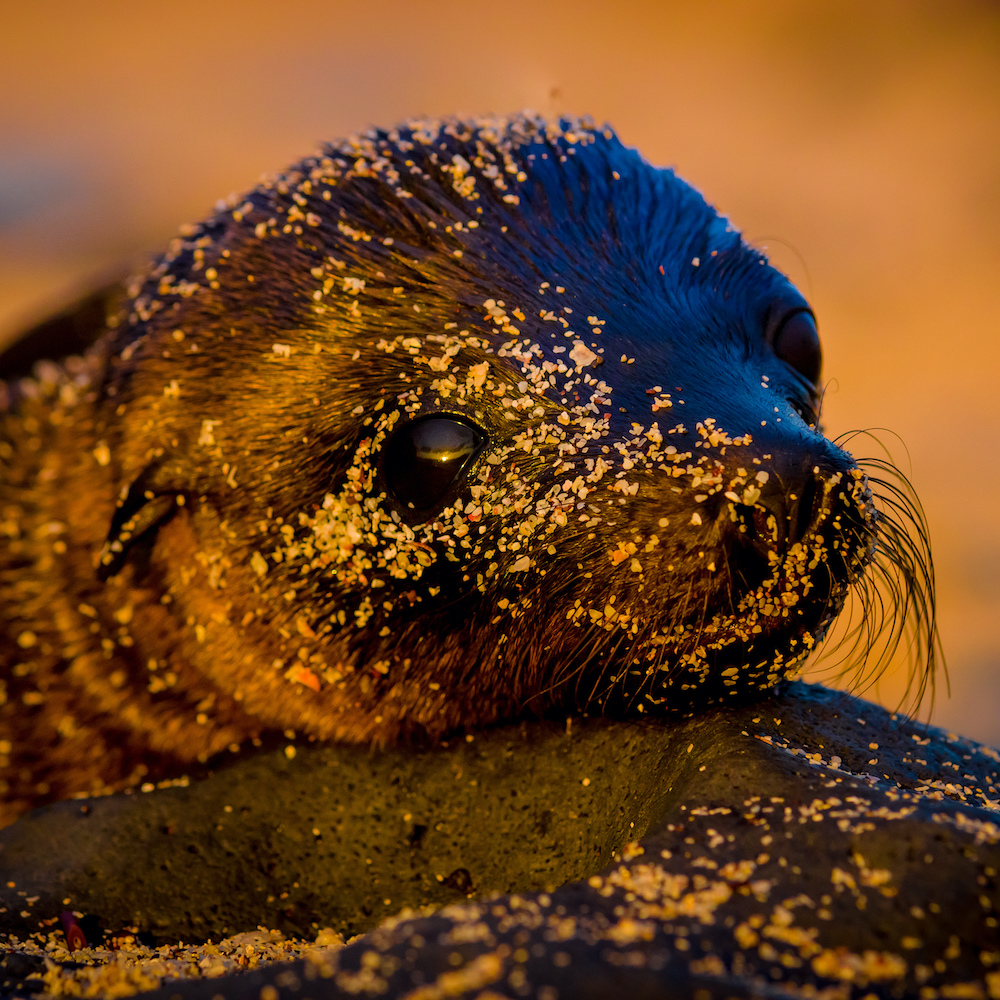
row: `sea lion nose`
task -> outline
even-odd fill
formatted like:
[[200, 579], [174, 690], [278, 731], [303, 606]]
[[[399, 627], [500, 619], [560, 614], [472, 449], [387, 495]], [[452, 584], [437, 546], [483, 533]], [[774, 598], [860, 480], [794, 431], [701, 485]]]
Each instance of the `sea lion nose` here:
[[745, 503], [737, 505], [738, 530], [745, 535], [745, 541], [765, 559], [769, 553], [782, 553], [803, 540], [810, 530], [829, 513], [831, 487], [837, 486], [856, 465], [850, 455], [820, 437], [814, 442], [799, 442], [796, 447], [770, 448], [764, 476], [758, 476], [759, 492], [752, 504]]
[[817, 480], [821, 474], [811, 471], [800, 473], [795, 469], [791, 474], [771, 472], [760, 488], [760, 495], [753, 507], [750, 521], [761, 541], [769, 539], [772, 545], [783, 549], [801, 540], [812, 520], [814, 505], [818, 493]]

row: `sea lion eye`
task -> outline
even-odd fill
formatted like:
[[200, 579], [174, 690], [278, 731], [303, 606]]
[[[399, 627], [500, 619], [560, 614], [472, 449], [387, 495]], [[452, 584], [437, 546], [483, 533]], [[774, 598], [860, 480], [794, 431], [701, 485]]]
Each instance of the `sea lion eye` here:
[[800, 308], [781, 317], [770, 337], [771, 346], [776, 356], [800, 374], [814, 386], [818, 385], [822, 363], [822, 355], [818, 332], [814, 316], [808, 309]]
[[389, 491], [400, 504], [415, 510], [426, 510], [437, 505], [447, 494], [462, 472], [482, 448], [486, 438], [485, 434], [470, 424], [452, 417], [436, 416], [416, 420], [398, 429], [386, 445], [383, 468]]

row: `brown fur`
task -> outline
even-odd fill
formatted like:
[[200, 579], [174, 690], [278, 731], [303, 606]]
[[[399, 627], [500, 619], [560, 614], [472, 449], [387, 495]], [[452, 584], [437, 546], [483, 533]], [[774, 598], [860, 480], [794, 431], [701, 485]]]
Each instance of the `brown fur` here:
[[[0, 561], [4, 822], [43, 800], [121, 788], [172, 774], [269, 731], [293, 730], [317, 738], [378, 742], [496, 722], [529, 711], [694, 711], [702, 704], [767, 689], [794, 669], [822, 637], [875, 548], [876, 520], [864, 476], [816, 428], [818, 357], [775, 340], [771, 313], [803, 314], [805, 302], [690, 189], [586, 124], [515, 119], [506, 123], [447, 123], [370, 136], [329, 148], [187, 232], [131, 290], [125, 310], [87, 357], [12, 387], [0, 431], [0, 531], [7, 537]], [[409, 420], [434, 413], [474, 424], [489, 441], [437, 507], [419, 514], [387, 489], [384, 447]]]

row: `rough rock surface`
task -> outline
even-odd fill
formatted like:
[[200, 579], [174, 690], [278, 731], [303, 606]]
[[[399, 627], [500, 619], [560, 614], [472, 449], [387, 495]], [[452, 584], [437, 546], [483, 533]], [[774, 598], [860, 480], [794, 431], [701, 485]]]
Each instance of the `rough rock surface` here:
[[[412, 997], [801, 996], [1000, 997], [1000, 754], [821, 687], [796, 683], [764, 702], [669, 725], [575, 722], [568, 733], [536, 723], [413, 754], [301, 748], [291, 759], [281, 750], [235, 765], [189, 787], [57, 805], [37, 812], [0, 834], [5, 931], [22, 935], [67, 907], [99, 915], [107, 928], [126, 921], [162, 936], [218, 935], [262, 922], [304, 934], [326, 924], [349, 933], [375, 927], [344, 949], [221, 979], [167, 982], [154, 996], [247, 998], [373, 996]], [[383, 920], [401, 907], [444, 903], [468, 893], [477, 897], [422, 916]]]

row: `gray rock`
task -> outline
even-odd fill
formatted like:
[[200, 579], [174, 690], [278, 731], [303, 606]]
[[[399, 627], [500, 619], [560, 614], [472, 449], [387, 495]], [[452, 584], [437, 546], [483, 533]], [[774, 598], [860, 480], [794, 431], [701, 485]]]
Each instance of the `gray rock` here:
[[260, 925], [305, 936], [326, 925], [348, 936], [367, 930], [405, 907], [438, 906], [488, 892], [539, 892], [601, 871], [623, 844], [645, 832], [660, 813], [688, 728], [648, 727], [593, 720], [565, 727], [541, 723], [499, 729], [431, 749], [376, 751], [355, 747], [299, 746], [291, 760], [283, 747], [238, 762], [188, 786], [58, 803], [37, 810], [0, 833], [0, 930], [26, 932], [65, 908], [99, 915], [106, 929], [134, 924], [164, 940], [217, 938]]
[[[323, 966], [301, 962], [219, 980], [173, 984], [150, 996], [268, 998], [366, 996], [700, 997], [805, 996], [999, 997], [1000, 985], [1000, 754], [821, 687], [792, 683], [781, 695], [738, 710], [721, 710], [674, 724], [577, 723], [568, 735], [542, 723], [501, 730], [435, 750], [368, 754], [332, 748], [246, 761], [188, 788], [107, 799], [49, 807], [2, 832], [2, 879], [19, 883], [6, 897], [8, 927], [26, 926], [71, 896], [74, 908], [101, 913], [109, 923], [129, 916], [162, 933], [218, 932], [240, 919], [299, 928], [327, 922], [346, 929], [373, 925], [404, 903], [438, 904], [472, 889], [481, 898], [444, 907], [430, 916], [385, 921]], [[28, 908], [19, 892], [40, 898]]]

